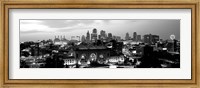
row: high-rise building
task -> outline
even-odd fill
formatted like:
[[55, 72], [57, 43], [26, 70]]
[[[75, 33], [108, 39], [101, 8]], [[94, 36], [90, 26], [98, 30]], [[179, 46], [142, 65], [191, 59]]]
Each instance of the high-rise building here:
[[152, 43], [151, 40], [151, 36], [152, 38], [151, 34], [146, 34], [148, 35], [144, 35], [144, 43], [151, 44]]
[[159, 42], [159, 37], [160, 36], [156, 35], [146, 34], [148, 35], [144, 35], [144, 43], [151, 44], [155, 44], [158, 40]]
[[157, 35], [152, 35], [152, 42], [155, 43], [159, 41], [159, 36]]
[[143, 59], [148, 61], [151, 60], [153, 56], [152, 57], [153, 53], [153, 47], [148, 45], [145, 45], [142, 49], [142, 56], [145, 58]]
[[113, 36], [113, 39], [117, 41], [117, 42], [121, 41], [121, 37], [119, 36]]
[[135, 31], [133, 34], [133, 41], [137, 41], [137, 33]]
[[82, 42], [86, 42], [86, 39], [84, 35], [82, 35], [81, 40]]
[[86, 35], [86, 41], [89, 42], [90, 42], [90, 35], [89, 30]]
[[111, 41], [113, 37], [112, 34], [113, 33], [108, 33], [108, 36], [107, 41]]
[[105, 35], [105, 31], [103, 30], [101, 30], [100, 33], [101, 36], [104, 36]]
[[106, 32], [102, 30], [100, 32], [101, 37], [106, 37]]
[[116, 40], [116, 36], [114, 35], [113, 34], [112, 39]]
[[93, 30], [94, 31], [92, 32], [97, 34], [97, 29], [95, 27]]
[[112, 38], [112, 33], [108, 33], [108, 38]]
[[116, 36], [116, 40], [119, 41], [121, 41], [121, 37], [120, 36]]
[[110, 41], [112, 45], [112, 47], [110, 52], [111, 56], [119, 55], [123, 54], [122, 53], [123, 42], [118, 42], [114, 40]]
[[99, 39], [105, 42], [106, 40], [106, 32], [102, 30], [100, 31], [100, 35]]
[[98, 39], [101, 40], [102, 40], [101, 35], [98, 35]]
[[94, 28], [92, 33], [91, 36], [91, 41], [94, 42], [97, 40], [97, 29]]
[[176, 46], [176, 42], [173, 40], [168, 40], [165, 46], [166, 47], [168, 51], [174, 52], [176, 47], [174, 46]]
[[141, 35], [137, 35], [137, 40], [138, 42], [141, 41]]
[[129, 34], [127, 31], [125, 38], [125, 40], [129, 40], [130, 39]]

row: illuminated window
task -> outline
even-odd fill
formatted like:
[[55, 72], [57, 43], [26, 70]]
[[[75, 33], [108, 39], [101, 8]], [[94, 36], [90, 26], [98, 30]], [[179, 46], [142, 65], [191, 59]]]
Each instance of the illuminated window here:
[[90, 60], [92, 61], [96, 60], [97, 57], [95, 53], [92, 53], [90, 56]]
[[104, 58], [103, 54], [102, 54], [98, 56], [101, 58]]
[[82, 54], [81, 57], [81, 59], [85, 59], [86, 58], [86, 54]]

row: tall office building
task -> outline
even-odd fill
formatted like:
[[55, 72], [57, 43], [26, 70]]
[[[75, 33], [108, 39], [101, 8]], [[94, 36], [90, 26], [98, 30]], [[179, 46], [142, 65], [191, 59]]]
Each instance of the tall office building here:
[[98, 39], [101, 40], [102, 40], [101, 35], [98, 35]]
[[116, 36], [116, 39], [118, 42], [121, 41], [121, 37], [120, 36]]
[[91, 34], [91, 41], [93, 42], [97, 41], [97, 29], [94, 28], [92, 33]]
[[82, 35], [81, 40], [82, 42], [86, 42], [86, 39], [84, 35]]
[[129, 40], [130, 39], [129, 34], [127, 31], [125, 38], [125, 40]]
[[159, 36], [157, 35], [152, 35], [152, 41], [154, 44], [158, 42], [159, 40]]
[[121, 42], [121, 37], [119, 36], [113, 36], [113, 39], [119, 42], [120, 40]]
[[137, 35], [137, 42], [141, 42], [142, 38], [141, 40], [141, 35]]
[[103, 30], [100, 31], [100, 35], [99, 39], [105, 42], [106, 40], [106, 32]]
[[93, 30], [94, 31], [92, 32], [97, 34], [97, 29], [95, 27]]
[[112, 33], [108, 33], [108, 38], [112, 38]]
[[89, 30], [86, 35], [86, 41], [89, 42], [90, 42], [90, 35]]
[[137, 33], [135, 31], [133, 34], [133, 41], [137, 41]]
[[112, 33], [108, 33], [107, 41], [109, 41], [107, 42], [111, 41], [113, 36], [112, 37]]
[[148, 35], [144, 35], [144, 43], [151, 44], [155, 44], [158, 40], [159, 42], [159, 37], [160, 36], [156, 35], [146, 34]]

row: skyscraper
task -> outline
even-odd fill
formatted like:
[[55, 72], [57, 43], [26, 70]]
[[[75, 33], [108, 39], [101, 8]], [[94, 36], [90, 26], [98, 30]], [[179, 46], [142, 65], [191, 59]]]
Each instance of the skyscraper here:
[[86, 35], [86, 41], [89, 42], [90, 42], [90, 35], [89, 30]]
[[137, 40], [138, 42], [141, 41], [141, 35], [137, 35]]
[[151, 34], [146, 34], [148, 35], [144, 35], [144, 43], [151, 44], [152, 42], [151, 41], [152, 37]]
[[158, 42], [159, 40], [159, 36], [157, 35], [152, 35], [152, 41], [154, 44]]
[[156, 35], [146, 34], [148, 35], [144, 35], [144, 43], [151, 44], [155, 44], [158, 40], [159, 42], [159, 37], [160, 36]]
[[85, 36], [83, 35], [82, 34], [81, 41], [83, 42], [87, 41], [86, 40]]
[[108, 33], [108, 38], [112, 38], [112, 33]]
[[127, 31], [125, 38], [125, 40], [129, 40], [130, 39], [129, 34]]
[[108, 33], [108, 38], [107, 39], [108, 41], [112, 40], [112, 36], [113, 38], [112, 33]]
[[97, 29], [94, 28], [92, 33], [91, 36], [91, 41], [94, 42], [97, 40]]
[[106, 32], [103, 30], [100, 31], [100, 35], [99, 39], [105, 42], [106, 40]]
[[106, 32], [102, 30], [100, 32], [101, 37], [106, 37]]
[[121, 37], [120, 36], [116, 36], [116, 40], [119, 41], [121, 41]]
[[101, 35], [98, 35], [98, 39], [101, 40], [102, 40]]
[[93, 30], [94, 31], [92, 32], [97, 34], [97, 29], [95, 27]]
[[137, 41], [137, 33], [135, 31], [133, 34], [133, 41]]
[[113, 39], [117, 41], [121, 41], [121, 37], [119, 36], [113, 36]]

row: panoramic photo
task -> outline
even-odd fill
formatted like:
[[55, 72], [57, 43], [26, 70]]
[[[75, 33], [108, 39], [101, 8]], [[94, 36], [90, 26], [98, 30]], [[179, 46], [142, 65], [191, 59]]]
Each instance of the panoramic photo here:
[[73, 19], [21, 19], [19, 24], [20, 28], [20, 68], [133, 68], [180, 68], [180, 20], [162, 19], [102, 19], [79, 19], [81, 20]]

